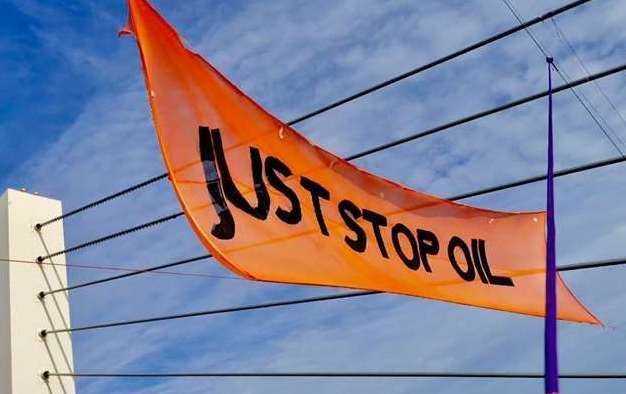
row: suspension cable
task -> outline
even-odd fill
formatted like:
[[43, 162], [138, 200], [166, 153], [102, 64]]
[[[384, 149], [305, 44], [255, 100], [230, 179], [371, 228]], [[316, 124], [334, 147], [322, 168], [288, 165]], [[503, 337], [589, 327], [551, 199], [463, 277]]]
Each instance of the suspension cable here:
[[[491, 193], [525, 185], [544, 180], [546, 179], [546, 175], [538, 175], [519, 180], [502, 184], [465, 193], [450, 197], [447, 199], [454, 201]], [[559, 177], [577, 173], [621, 163], [626, 162], [626, 158], [622, 157], [618, 157], [609, 159], [597, 161], [586, 164], [568, 168], [555, 172], [555, 177]], [[42, 299], [45, 295], [63, 291], [69, 291], [75, 289], [106, 282], [113, 280], [125, 278], [131, 276], [154, 271], [172, 265], [164, 264], [166, 265], [152, 267], [141, 270], [132, 270], [133, 275], [120, 275], [92, 282], [88, 282], [83, 284], [39, 293]], [[181, 262], [169, 263], [175, 265], [182, 265], [196, 260], [191, 259], [187, 262], [183, 261]], [[224, 277], [232, 279], [240, 279], [235, 277]], [[211, 255], [206, 255], [207, 259]]]
[[[623, 152], [609, 133], [607, 129], [610, 129], [617, 138], [619, 138], [619, 136], [593, 104], [582, 91], [579, 93], [572, 87], [570, 90], [574, 96], [582, 106], [597, 126], [613, 147], [620, 155], [624, 156], [624, 152]], [[534, 35], [530, 29], [526, 27], [525, 31], [535, 45], [542, 54], [544, 58], [554, 58], [550, 52], [546, 49]], [[523, 19], [518, 12], [513, 4], [508, 0], [502, 0], [502, 1], [514, 17], [520, 24], [524, 23]], [[553, 60], [554, 68], [564, 82], [568, 83], [570, 78], [566, 72], [557, 62]], [[602, 120], [606, 126], [605, 128], [600, 120]], [[597, 85], [597, 84], [594, 80], [594, 84]]]
[[61, 215], [41, 223], [35, 224], [35, 229], [39, 231], [45, 226], [74, 215], [112, 200], [127, 194], [138, 190], [144, 187], [164, 179], [168, 177], [168, 173], [164, 173], [129, 187], [125, 189], [80, 207]]
[[[355, 100], [369, 94], [439, 65], [511, 35], [526, 28], [537, 24], [589, 2], [590, 0], [577, 0], [538, 16], [522, 24], [517, 25], [509, 29], [477, 42], [426, 64], [420, 66], [363, 90], [313, 111], [287, 122], [288, 125], [294, 125]], [[35, 229], [39, 230], [47, 225], [97, 206], [139, 189], [168, 177], [168, 173], [164, 173], [132, 186], [128, 188], [73, 210], [67, 213], [35, 225]]]
[[209, 253], [201, 256], [185, 259], [165, 264], [150, 267], [123, 274], [86, 282], [80, 284], [47, 291], [41, 291], [38, 295], [41, 300], [47, 295], [48, 295], [60, 292], [68, 291], [95, 285], [130, 277], [172, 267], [183, 265], [213, 257]]
[[558, 267], [558, 272], [564, 272], [580, 270], [601, 268], [617, 266], [626, 264], [626, 258], [619, 258], [615, 259], [611, 259], [603, 260], [592, 262], [588, 262], [576, 263]]
[[[418, 139], [482, 118], [523, 104], [528, 103], [547, 96], [549, 92], [547, 90], [515, 100], [499, 106], [440, 125], [427, 130], [412, 134], [387, 143], [382, 144], [352, 155], [344, 159], [349, 161], [360, 158], [375, 153]], [[552, 89], [552, 93], [556, 94], [564, 90], [603, 78], [626, 70], [626, 64], [620, 65], [570, 82], [559, 86]]]
[[[41, 376], [45, 381], [52, 377], [102, 378], [446, 378], [469, 379], [484, 379], [488, 378], [501, 379], [540, 379], [544, 377], [543, 373], [535, 372], [223, 372], [201, 373], [59, 373], [44, 371]], [[560, 379], [588, 379], [592, 380], [605, 379], [626, 379], [626, 373], [560, 373]]]
[[144, 323], [179, 319], [184, 318], [211, 315], [222, 314], [234, 312], [256, 310], [282, 306], [303, 304], [330, 300], [364, 296], [367, 295], [379, 294], [382, 292], [376, 291], [361, 291], [357, 292], [340, 293], [332, 295], [306, 298], [285, 301], [257, 304], [237, 307], [209, 310], [187, 313], [125, 321], [100, 324], [96, 325], [54, 330], [42, 330], [39, 334], [42, 338], [50, 334], [65, 332], [72, 332], [112, 327], [130, 325]]
[[[447, 199], [454, 201], [482, 195], [504, 190], [529, 184], [544, 180], [548, 177], [544, 174], [530, 177], [519, 180], [501, 184], [496, 186], [485, 188], [476, 191], [460, 194]], [[555, 178], [561, 177], [577, 173], [589, 171], [595, 169], [606, 167], [626, 162], [626, 158], [622, 157], [615, 157], [613, 158], [596, 161], [581, 165], [572, 167], [557, 171], [554, 174]]]
[[83, 248], [93, 246], [100, 243], [125, 235], [141, 230], [164, 223], [165, 222], [175, 219], [183, 215], [183, 212], [179, 212], [174, 214], [159, 218], [149, 222], [145, 223], [111, 234], [72, 247], [43, 256], [37, 257], [37, 262], [41, 262], [47, 259], [50, 259], [59, 255], [65, 254], [76, 251]]
[[[546, 90], [493, 108], [485, 111], [479, 112], [469, 116], [417, 133], [380, 145], [352, 155], [345, 158], [345, 160], [350, 161], [414, 140], [425, 137], [432, 134], [497, 113], [510, 108], [547, 96], [548, 91]], [[60, 251], [44, 257], [38, 257], [38, 261], [42, 261], [49, 258], [62, 254], [70, 252], [139, 230], [182, 216], [183, 212], [178, 213], [158, 219], [152, 222], [147, 223], [125, 230], [64, 250]], [[575, 86], [590, 82], [626, 70], [626, 64], [621, 65], [571, 82], [552, 89], [552, 93], [557, 93]], [[622, 160], [616, 159], [610, 159], [611, 164]]]
[[[578, 53], [575, 49], [572, 44], [567, 38], [563, 30], [559, 26], [556, 19], [551, 18], [552, 25], [555, 31], [557, 38], [566, 44], [569, 50], [574, 56], [585, 74], [586, 75], [590, 74], [589, 70]], [[623, 116], [620, 110], [618, 109], [613, 101], [596, 81], [594, 81], [593, 84], [597, 91], [602, 95], [605, 100], [616, 114], [621, 121], [621, 122], [626, 127], [626, 120]], [[617, 132], [614, 130], [615, 135], [622, 145], [626, 147], [626, 144]]]
[[288, 123], [290, 125], [298, 123], [360, 98], [424, 71], [447, 62], [451, 60], [511, 35], [524, 29], [544, 21], [571, 9], [575, 8], [586, 3], [591, 0], [581, 0], [572, 2], [521, 24], [477, 42], [426, 64], [420, 66], [387, 80], [363, 90], [342, 99], [338, 100], [297, 118]]
[[[421, 138], [494, 114], [538, 99], [547, 96], [548, 91], [547, 90], [480, 112], [437, 126], [433, 128], [410, 135], [360, 152], [349, 156], [344, 159], [350, 161], [360, 158]], [[570, 88], [576, 86], [609, 76], [622, 71], [626, 70], [626, 63], [622, 65], [585, 77], [557, 87], [552, 90], [554, 94]], [[182, 215], [183, 211], [179, 213], [127, 230], [93, 241], [47, 256], [47, 258], [60, 254], [75, 250], [96, 243], [148, 227], [157, 223], [155, 222], [170, 220]], [[609, 159], [611, 164], [622, 161], [624, 157], [621, 158]], [[545, 179], [545, 175], [543, 178], [538, 178], [536, 180]]]
[[[353, 291], [330, 295], [281, 301], [248, 305], [236, 307], [208, 310], [139, 319], [114, 322], [85, 326], [61, 329], [48, 330], [44, 329], [39, 332], [40, 337], [45, 338], [47, 335], [68, 332], [75, 332], [131, 325], [193, 317], [223, 314], [246, 311], [265, 309], [283, 306], [296, 305], [312, 303], [333, 300], [359, 297], [384, 293], [380, 291]], [[558, 271], [572, 271], [622, 265], [626, 265], [626, 258], [618, 259], [586, 262], [562, 266], [557, 268]]]

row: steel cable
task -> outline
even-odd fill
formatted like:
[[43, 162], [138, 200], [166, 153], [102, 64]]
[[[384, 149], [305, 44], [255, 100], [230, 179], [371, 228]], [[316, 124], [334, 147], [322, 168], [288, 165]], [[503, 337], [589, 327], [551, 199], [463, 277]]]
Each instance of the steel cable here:
[[[456, 58], [470, 52], [511, 35], [526, 28], [542, 22], [591, 1], [592, 0], [577, 0], [555, 9], [509, 29], [491, 36], [433, 61], [410, 70], [404, 73], [382, 82], [344, 98], [331, 103], [287, 122], [288, 125], [294, 125], [308, 119], [350, 102], [381, 89]], [[78, 208], [64, 214], [41, 223], [36, 224], [36, 229], [40, 230], [45, 226], [102, 204], [161, 180], [168, 177], [168, 173], [164, 173], [120, 191]]]

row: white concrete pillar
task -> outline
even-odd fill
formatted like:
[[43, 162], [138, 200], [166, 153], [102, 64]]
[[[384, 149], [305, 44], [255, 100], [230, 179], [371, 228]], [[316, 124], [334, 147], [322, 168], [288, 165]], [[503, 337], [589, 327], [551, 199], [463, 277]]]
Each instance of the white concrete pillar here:
[[75, 385], [73, 379], [52, 377], [46, 382], [41, 377], [41, 373], [46, 370], [53, 372], [73, 372], [73, 362], [71, 337], [69, 333], [50, 334], [44, 340], [37, 335], [41, 329], [70, 328], [69, 295], [65, 292], [48, 295], [42, 301], [36, 296], [39, 292], [68, 286], [64, 255], [45, 261], [42, 265], [26, 262], [35, 262], [36, 258], [65, 248], [62, 220], [46, 226], [38, 233], [33, 227], [38, 223], [62, 214], [61, 202], [29, 193], [8, 189], [0, 198], [0, 258], [14, 261], [0, 261], [0, 394], [75, 394]]

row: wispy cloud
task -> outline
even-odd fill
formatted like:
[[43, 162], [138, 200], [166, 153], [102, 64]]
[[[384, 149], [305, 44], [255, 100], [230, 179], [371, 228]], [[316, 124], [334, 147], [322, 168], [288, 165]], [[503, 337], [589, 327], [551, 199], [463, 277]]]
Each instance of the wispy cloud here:
[[[73, 336], [77, 371], [405, 370], [540, 370], [542, 365], [542, 320], [416, 299], [386, 295], [263, 311], [77, 333]], [[302, 1], [242, 2], [199, 0], [181, 2], [153, 1], [195, 48], [269, 109], [285, 120], [517, 23], [499, 1], [450, 2]], [[41, 147], [40, 153], [18, 162], [4, 179], [4, 185], [23, 185], [63, 201], [67, 209], [164, 171], [150, 117], [133, 40], [116, 40], [113, 36], [126, 19], [122, 1], [80, 2], [54, 7], [45, 2], [20, 0], [15, 2], [30, 21], [46, 56], [61, 56], [91, 90], [80, 106], [73, 107], [63, 130]], [[522, 33], [297, 126], [328, 150], [345, 155], [545, 88], [545, 61]], [[545, 171], [545, 103], [540, 101], [357, 161], [369, 170], [427, 192], [449, 195]], [[254, 283], [148, 275], [76, 291], [71, 296], [73, 326], [331, 292], [335, 290]], [[558, 180], [559, 254], [561, 262], [621, 256], [626, 232], [622, 166]], [[194, 393], [422, 392], [464, 393], [540, 392], [542, 382], [397, 380], [221, 380], [121, 381], [79, 380], [79, 392]], [[561, 325], [562, 370], [615, 370], [624, 365], [623, 272], [619, 268], [566, 274], [575, 291], [608, 323], [608, 330], [567, 324]], [[146, 266], [204, 253], [183, 218], [174, 222], [68, 256], [70, 262], [117, 264], [130, 267]], [[623, 62], [626, 10], [619, 0], [593, 3], [559, 17], [559, 23], [593, 72]], [[65, 226], [69, 245], [179, 210], [167, 181], [132, 195], [67, 221]], [[616, 155], [574, 98], [565, 91], [556, 98], [557, 162], [562, 167]], [[545, 203], [543, 185], [539, 184], [473, 199], [477, 205], [508, 210], [541, 209]], [[582, 76], [571, 54], [555, 37], [549, 22], [532, 29], [573, 77]], [[618, 392], [620, 383], [564, 383], [567, 393]], [[599, 82], [620, 108], [625, 110], [623, 75]], [[626, 131], [592, 87], [582, 88], [625, 140]], [[558, 6], [558, 1], [519, 1], [515, 4], [527, 18]], [[218, 264], [209, 260], [184, 267], [189, 272], [225, 273]], [[103, 275], [87, 270], [71, 270], [70, 281], [76, 283]], [[46, 101], [41, 106], [60, 104]]]

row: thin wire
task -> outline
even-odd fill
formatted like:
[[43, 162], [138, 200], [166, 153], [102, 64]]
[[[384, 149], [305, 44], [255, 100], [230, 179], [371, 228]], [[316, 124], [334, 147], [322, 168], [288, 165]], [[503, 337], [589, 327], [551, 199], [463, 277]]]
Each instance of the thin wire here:
[[[465, 193], [447, 198], [454, 201], [482, 195], [532, 183], [546, 179], [546, 175], [539, 175], [523, 179]], [[578, 166], [568, 168], [556, 172], [554, 177], [559, 177], [621, 163], [626, 162], [626, 158], [620, 157], [610, 159], [597, 161]], [[72, 290], [76, 288], [85, 287], [89, 285], [96, 284], [127, 277], [132, 275], [121, 275], [117, 277], [106, 278], [101, 280], [65, 288], [58, 289], [46, 292], [43, 292], [43, 296], [56, 292]], [[165, 267], [163, 266], [157, 266], [140, 270], [130, 270], [137, 274], [146, 273]], [[188, 263], [184, 262], [169, 263], [175, 265], [180, 265]], [[244, 279], [233, 277], [224, 277], [230, 279]], [[192, 258], [190, 262], [195, 261]], [[210, 255], [205, 256], [210, 258]]]
[[[598, 118], [602, 119], [608, 128], [612, 129], [606, 120], [602, 116], [600, 113], [586, 97], [583, 92], [578, 93], [573, 87], [569, 88], [576, 98], [596, 124], [600, 130], [613, 146], [617, 150], [620, 155], [624, 156], [624, 152], [619, 147], [602, 124]], [[554, 58], [549, 52], [538, 40], [530, 30], [529, 28], [524, 28], [525, 31], [545, 58]], [[509, 0], [501, 0], [521, 25], [524, 24], [524, 20], [519, 14], [513, 5]], [[565, 83], [569, 83], [569, 77], [565, 71], [561, 69], [557, 62], [553, 60], [554, 68]], [[617, 133], [613, 130], [613, 134]], [[596, 114], [591, 109], [592, 107]]]
[[[453, 372], [224, 372], [202, 373], [57, 373], [46, 371], [41, 375], [45, 381], [52, 377], [103, 378], [224, 378], [345, 378], [447, 378], [470, 379], [484, 379], [488, 378], [501, 379], [539, 379], [544, 377], [543, 373], [533, 372]], [[566, 379], [626, 379], [626, 373], [562, 373], [559, 378]]]
[[[73, 268], [98, 270], [109, 271], [137, 272], [140, 271], [142, 272], [147, 270], [141, 269], [136, 269], [124, 267], [119, 267], [96, 265], [86, 265], [82, 264], [45, 262], [39, 263], [35, 261], [12, 259], [4, 259], [0, 258], [0, 262], [27, 264], [40, 264], [54, 266]], [[146, 272], [152, 274], [159, 274], [175, 276], [196, 277], [200, 277], [217, 279], [240, 280], [246, 280], [242, 278], [232, 276], [195, 273], [158, 270]]]
[[43, 298], [48, 295], [60, 292], [69, 291], [95, 285], [105, 283], [112, 281], [152, 272], [167, 268], [184, 265], [195, 262], [208, 259], [212, 257], [209, 253], [201, 256], [185, 259], [169, 263], [138, 270], [131, 272], [114, 276], [86, 282], [71, 286], [47, 291], [41, 291], [38, 297]]
[[[619, 138], [617, 134], [608, 123], [583, 92], [578, 93], [574, 88], [571, 88], [572, 93], [590, 116], [602, 132], [618, 152], [623, 156], [623, 153], [617, 145], [599, 120], [598, 120], [589, 106], [595, 111], [597, 115], [612, 132]], [[554, 58], [550, 52], [544, 47], [534, 35], [528, 27], [525, 31], [545, 58]], [[503, 2], [520, 24], [524, 23], [522, 18], [510, 0], [502, 0]], [[554, 69], [565, 82], [569, 82], [569, 77], [565, 71], [553, 60]], [[593, 83], [597, 83], [594, 80]]]
[[[139, 319], [122, 321], [70, 328], [49, 330], [43, 329], [38, 334], [43, 338], [50, 334], [69, 332], [75, 332], [114, 327], [133, 325], [153, 322], [174, 320], [178, 319], [203, 316], [223, 314], [246, 311], [257, 310], [286, 306], [304, 304], [334, 300], [359, 297], [384, 293], [380, 291], [353, 291], [324, 296], [296, 299], [284, 301], [255, 304], [236, 307], [209, 310]], [[558, 271], [571, 271], [613, 266], [622, 265], [626, 265], [626, 258], [598, 261], [594, 262], [586, 262], [568, 265], [557, 268]]]
[[40, 262], [60, 255], [69, 253], [88, 247], [93, 246], [106, 241], [138, 231], [154, 226], [159, 225], [163, 223], [177, 218], [185, 214], [182, 211], [174, 214], [159, 218], [149, 222], [145, 223], [110, 234], [97, 239], [91, 240], [81, 244], [59, 251], [50, 254], [45, 256], [41, 256], [37, 257], [37, 261]]
[[[494, 42], [511, 35], [525, 28], [542, 22], [548, 19], [587, 3], [592, 0], [579, 0], [572, 2], [534, 18], [523, 24], [514, 27], [465, 47], [457, 51], [423, 65], [344, 98], [331, 103], [318, 109], [287, 122], [288, 125], [294, 125], [355, 100], [369, 94], [439, 65]], [[69, 212], [65, 214], [36, 225], [35, 228], [40, 229], [49, 224], [109, 201], [163, 179], [168, 178], [168, 173], [165, 173], [140, 183]]]
[[[556, 35], [561, 41], [565, 43], [569, 50], [574, 56], [585, 74], [586, 76], [590, 75], [589, 69], [587, 67], [572, 44], [566, 36], [563, 30], [559, 26], [555, 18], [550, 18], [552, 24], [557, 34]], [[621, 122], [626, 128], [626, 120], [622, 114], [608, 95], [597, 82], [598, 81], [593, 81], [593, 84], [598, 92], [603, 96], [605, 100], [610, 106], [617, 115]], [[615, 135], [622, 145], [626, 145], [618, 133], [614, 131]]]

